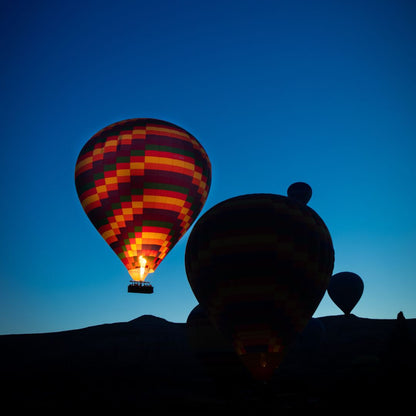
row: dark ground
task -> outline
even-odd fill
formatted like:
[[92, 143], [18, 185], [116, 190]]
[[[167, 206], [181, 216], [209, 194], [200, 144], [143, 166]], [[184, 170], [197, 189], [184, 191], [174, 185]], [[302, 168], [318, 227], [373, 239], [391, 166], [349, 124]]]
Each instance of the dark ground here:
[[334, 411], [389, 410], [400, 411], [413, 406], [416, 389], [414, 378], [416, 367], [415, 349], [416, 331], [416, 319], [400, 320], [380, 320], [338, 316], [319, 317], [321, 330], [305, 332], [293, 347], [271, 381], [266, 385], [225, 376], [214, 380], [195, 356], [188, 341], [186, 324], [169, 322], [157, 317], [145, 315], [129, 322], [102, 325], [76, 330], [54, 333], [0, 336], [1, 401], [4, 408], [13, 408], [15, 412], [22, 410], [126, 411], [135, 413], [161, 410], [211, 412], [215, 410], [273, 410], [312, 409]]

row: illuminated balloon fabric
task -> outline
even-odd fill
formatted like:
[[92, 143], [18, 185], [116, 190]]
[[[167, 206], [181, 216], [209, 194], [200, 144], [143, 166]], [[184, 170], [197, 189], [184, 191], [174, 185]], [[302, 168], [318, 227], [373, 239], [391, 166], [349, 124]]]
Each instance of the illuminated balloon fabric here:
[[232, 344], [218, 331], [209, 319], [206, 313], [199, 304], [189, 314], [186, 324], [188, 337], [190, 345], [195, 355], [202, 364], [208, 373], [219, 385], [227, 385], [227, 391], [229, 391], [230, 387], [247, 381], [248, 377], [247, 371], [242, 364], [233, 348]]
[[328, 287], [328, 294], [335, 304], [347, 315], [349, 315], [362, 296], [364, 285], [363, 281], [357, 274], [350, 272], [339, 272], [331, 277]]
[[188, 279], [195, 295], [211, 319], [222, 332], [230, 337], [236, 351], [255, 379], [268, 380], [283, 358], [286, 348], [308, 322], [324, 294], [333, 269], [334, 253], [330, 235], [322, 219], [309, 207], [286, 197], [270, 194], [254, 194], [229, 199], [212, 208], [200, 218], [194, 227], [187, 243], [185, 262]]
[[[198, 215], [206, 200], [209, 191], [211, 179], [211, 166], [207, 154], [199, 142], [190, 134], [176, 125], [156, 119], [130, 119], [110, 125], [97, 133], [85, 144], [79, 155], [75, 170], [75, 179], [77, 192], [82, 205], [89, 218], [101, 235], [122, 261], [134, 280], [144, 280], [147, 273], [155, 270], [169, 251], [183, 235]], [[138, 273], [145, 267], [146, 273]]]

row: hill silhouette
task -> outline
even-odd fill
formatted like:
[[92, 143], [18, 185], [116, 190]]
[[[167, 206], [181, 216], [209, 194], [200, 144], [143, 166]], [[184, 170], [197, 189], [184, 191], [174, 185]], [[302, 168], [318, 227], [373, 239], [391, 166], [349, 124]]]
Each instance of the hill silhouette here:
[[339, 409], [385, 409], [389, 407], [396, 409], [411, 404], [414, 391], [410, 380], [416, 368], [415, 356], [416, 319], [401, 319], [381, 320], [339, 316], [331, 316], [314, 319], [315, 323], [303, 332], [268, 385], [252, 383], [227, 385], [211, 378], [209, 373], [197, 359], [188, 341], [186, 324], [172, 322], [150, 315], [145, 315], [131, 321], [94, 326], [81, 329], [51, 333], [0, 336], [1, 399], [4, 406], [11, 406], [16, 410], [61, 410], [65, 409], [86, 410], [181, 410], [260, 409]]

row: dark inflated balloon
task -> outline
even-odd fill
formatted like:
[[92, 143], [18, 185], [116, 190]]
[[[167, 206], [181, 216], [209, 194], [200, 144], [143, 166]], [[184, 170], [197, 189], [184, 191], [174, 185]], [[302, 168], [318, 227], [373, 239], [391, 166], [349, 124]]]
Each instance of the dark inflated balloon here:
[[307, 184], [303, 182], [298, 182], [291, 184], [288, 189], [287, 192], [288, 197], [306, 205], [309, 201], [311, 199], [312, 193], [312, 188]]
[[323, 342], [326, 336], [326, 332], [325, 327], [320, 319], [316, 318], [311, 318], [307, 325], [301, 333], [298, 341], [301, 346], [305, 348], [311, 349], [315, 349], [319, 347]]
[[231, 344], [215, 327], [210, 321], [206, 313], [200, 305], [197, 305], [188, 316], [186, 324], [189, 343], [197, 359], [201, 362], [208, 373], [215, 381], [218, 385], [228, 385], [227, 390], [228, 392], [230, 387], [247, 381], [248, 375], [247, 371], [238, 357]]
[[328, 287], [328, 293], [333, 302], [347, 315], [349, 315], [362, 296], [364, 285], [363, 281], [357, 274], [350, 272], [339, 272], [331, 277]]
[[238, 354], [255, 379], [262, 380], [270, 379], [275, 369], [281, 362], [288, 346], [308, 322], [324, 294], [333, 269], [334, 255], [331, 237], [322, 219], [310, 208], [284, 196], [269, 194], [255, 194], [236, 197], [225, 201], [210, 209], [196, 224], [188, 240], [185, 258], [187, 276], [194, 294], [218, 329], [229, 338]]

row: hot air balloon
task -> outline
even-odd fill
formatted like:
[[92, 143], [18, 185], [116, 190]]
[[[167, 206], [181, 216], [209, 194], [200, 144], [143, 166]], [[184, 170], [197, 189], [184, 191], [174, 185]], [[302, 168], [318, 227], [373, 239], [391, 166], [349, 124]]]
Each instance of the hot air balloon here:
[[349, 316], [352, 310], [361, 298], [364, 288], [364, 284], [360, 276], [351, 272], [339, 272], [331, 277], [328, 287], [328, 293], [333, 302], [339, 307], [346, 316]]
[[312, 194], [312, 189], [307, 183], [301, 182], [298, 182], [291, 184], [288, 189], [287, 192], [288, 197], [294, 199], [303, 204], [307, 204], [311, 198]]
[[305, 327], [324, 294], [333, 269], [334, 251], [329, 231], [323, 221], [315, 211], [294, 199], [274, 194], [252, 194], [235, 197], [222, 202], [212, 208], [201, 217], [192, 230], [186, 247], [185, 262], [188, 280], [196, 297], [218, 329], [233, 342], [234, 348], [254, 378], [263, 381], [270, 379], [282, 360], [286, 350], [300, 331]]
[[320, 347], [324, 340], [326, 335], [326, 330], [324, 325], [320, 319], [316, 318], [311, 318], [307, 325], [300, 334], [297, 342], [304, 348], [315, 351]]
[[225, 387], [225, 391], [229, 393], [231, 388], [237, 388], [242, 384], [248, 383], [248, 372], [235, 352], [232, 345], [214, 326], [201, 306], [197, 305], [189, 314], [186, 324], [188, 337], [190, 345], [195, 355], [203, 365], [207, 372], [213, 379], [221, 390]]
[[75, 182], [78, 195], [84, 210], [95, 227], [126, 267], [132, 280], [128, 288], [128, 292], [153, 293], [153, 287], [145, 280], [148, 273], [154, 272], [166, 255], [184, 234], [199, 214], [207, 198], [211, 181], [211, 165], [206, 152], [199, 142], [190, 133], [171, 123], [155, 119], [137, 118], [114, 123], [98, 132], [85, 144], [80, 153], [75, 168]]

